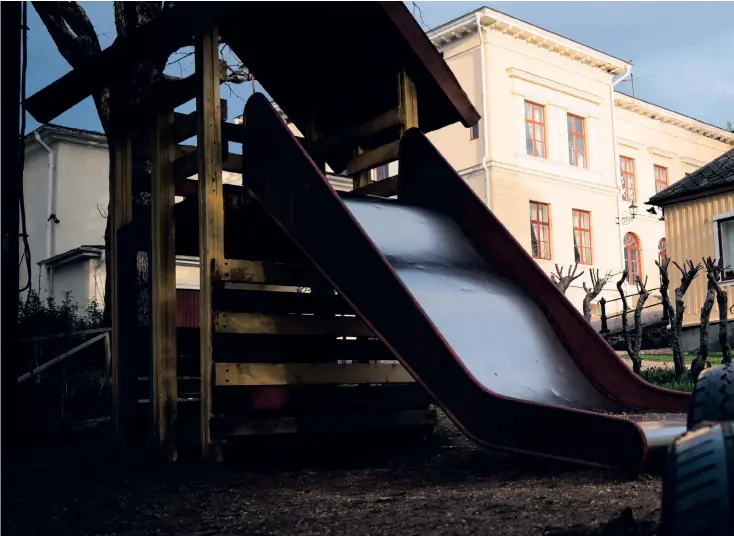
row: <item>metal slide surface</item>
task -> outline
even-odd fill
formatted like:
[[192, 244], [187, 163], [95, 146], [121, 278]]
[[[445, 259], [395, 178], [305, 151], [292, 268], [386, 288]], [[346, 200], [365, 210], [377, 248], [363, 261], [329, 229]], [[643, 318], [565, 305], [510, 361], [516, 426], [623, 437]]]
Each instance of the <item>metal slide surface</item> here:
[[464, 433], [484, 447], [638, 470], [644, 463], [648, 447], [663, 445], [685, 430], [684, 416], [652, 415], [646, 412], [686, 412], [691, 397], [651, 386], [638, 378], [560, 293], [543, 272], [418, 130], [408, 132], [401, 143], [401, 201], [338, 196], [264, 98], [255, 94], [246, 106], [243, 182], [273, 218], [422, 385]]

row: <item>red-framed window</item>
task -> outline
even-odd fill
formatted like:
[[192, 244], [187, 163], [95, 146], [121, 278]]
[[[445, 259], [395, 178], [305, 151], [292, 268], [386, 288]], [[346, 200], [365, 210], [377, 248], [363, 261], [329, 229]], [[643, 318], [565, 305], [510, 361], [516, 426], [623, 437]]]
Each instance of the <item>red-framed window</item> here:
[[530, 211], [531, 243], [531, 250], [533, 258], [542, 259], [551, 259], [551, 235], [550, 212], [550, 205], [531, 201], [529, 205]]
[[625, 267], [628, 272], [628, 282], [633, 285], [637, 276], [642, 280], [642, 275], [641, 268], [642, 264], [641, 259], [641, 243], [638, 237], [633, 233], [627, 233], [624, 238], [623, 242], [624, 248], [624, 259]]
[[658, 260], [661, 266], [668, 257], [667, 250], [667, 241], [664, 237], [659, 240], [658, 245]]
[[387, 164], [374, 169], [373, 181], [378, 181], [383, 180], [388, 178], [389, 174], [389, 165]]
[[585, 127], [585, 119], [569, 113], [567, 116], [568, 135], [569, 151], [569, 163], [574, 166], [586, 168], [587, 166]]
[[581, 264], [592, 264], [592, 242], [591, 219], [591, 213], [587, 211], [573, 209], [572, 213], [573, 219], [573, 227], [574, 249], [575, 261]]
[[545, 125], [544, 106], [529, 101], [525, 101], [525, 121], [526, 143], [526, 151], [528, 155], [544, 158], [546, 157], [546, 146]]
[[635, 166], [634, 159], [620, 155], [621, 186], [622, 188], [622, 199], [630, 203], [636, 202], [636, 189]]
[[655, 193], [658, 193], [668, 187], [668, 168], [656, 165], [654, 165]]
[[478, 123], [470, 127], [470, 142], [479, 138], [479, 125]]

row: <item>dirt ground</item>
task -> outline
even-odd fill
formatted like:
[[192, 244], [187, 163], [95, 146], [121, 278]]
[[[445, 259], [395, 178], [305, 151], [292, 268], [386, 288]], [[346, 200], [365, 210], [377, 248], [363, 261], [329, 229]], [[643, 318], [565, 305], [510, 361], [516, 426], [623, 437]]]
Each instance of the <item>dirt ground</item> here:
[[306, 455], [277, 466], [236, 460], [217, 465], [181, 462], [176, 466], [155, 466], [147, 462], [117, 460], [104, 440], [95, 439], [2, 459], [2, 534], [7, 535], [171, 535], [175, 536], [334, 535], [433, 535], [454, 534], [586, 536], [656, 535], [659, 515], [660, 478], [646, 474], [630, 479], [609, 471], [574, 467], [559, 463], [516, 458], [479, 452], [442, 416], [435, 439], [395, 451], [376, 449], [338, 449], [315, 458]]

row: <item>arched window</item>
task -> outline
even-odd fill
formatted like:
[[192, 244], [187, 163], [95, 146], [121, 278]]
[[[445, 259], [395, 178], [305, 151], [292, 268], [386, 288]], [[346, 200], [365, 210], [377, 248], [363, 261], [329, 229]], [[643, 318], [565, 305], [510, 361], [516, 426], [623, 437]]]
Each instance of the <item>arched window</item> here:
[[662, 237], [658, 244], [658, 259], [661, 266], [667, 258], [667, 245], [666, 238]]
[[641, 244], [639, 238], [633, 233], [627, 233], [624, 238], [624, 259], [625, 267], [628, 272], [628, 282], [634, 285], [636, 276], [642, 278], [641, 267]]

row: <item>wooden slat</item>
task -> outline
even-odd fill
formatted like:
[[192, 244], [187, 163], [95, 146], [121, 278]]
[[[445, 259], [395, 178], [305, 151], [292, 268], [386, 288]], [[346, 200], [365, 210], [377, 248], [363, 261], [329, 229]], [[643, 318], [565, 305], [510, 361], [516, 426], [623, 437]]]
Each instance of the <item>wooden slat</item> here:
[[221, 280], [227, 282], [237, 282], [259, 284], [268, 284], [290, 286], [308, 286], [308, 282], [320, 281], [322, 278], [313, 267], [308, 266], [270, 262], [263, 262], [226, 259], [223, 264], [221, 274]]
[[99, 341], [108, 337], [107, 333], [103, 333], [85, 342], [62, 354], [46, 362], [29, 372], [22, 375], [17, 378], [17, 383], [21, 383], [31, 377], [36, 375], [86, 348]]
[[[187, 114], [175, 112], [175, 122], [173, 139], [175, 143], [181, 143], [195, 136], [197, 132], [198, 118], [198, 112], [194, 111]], [[230, 141], [237, 141], [241, 143], [243, 127], [230, 122], [222, 121], [222, 133], [223, 143]], [[222, 107], [226, 106], [227, 101], [222, 98], [221, 105]], [[223, 117], [227, 115], [222, 113]]]
[[217, 362], [260, 363], [319, 363], [336, 362], [340, 360], [356, 360], [365, 362], [380, 360], [395, 360], [394, 356], [382, 342], [372, 338], [338, 339], [332, 336], [245, 335], [233, 334], [216, 334], [214, 341], [215, 354]]
[[176, 461], [178, 454], [176, 429], [178, 396], [176, 330], [176, 276], [174, 211], [175, 203], [175, 187], [173, 169], [175, 143], [173, 139], [174, 117], [173, 110], [164, 110], [157, 114], [152, 151], [152, 180], [151, 221], [152, 235], [151, 290], [152, 294], [151, 307], [151, 343], [152, 401], [153, 429], [156, 446], [166, 461]]
[[[198, 162], [198, 155], [195, 150], [191, 151], [187, 146], [178, 146], [177, 153], [181, 155], [176, 159], [174, 171], [175, 181], [176, 195], [186, 197], [195, 197], [199, 194], [196, 179], [189, 179], [189, 177], [197, 176], [198, 170], [198, 166], [192, 166], [192, 162]], [[222, 162], [221, 167], [223, 171], [240, 174], [242, 171], [242, 156], [234, 153], [229, 153], [226, 158]], [[224, 193], [232, 195], [241, 195], [245, 192], [240, 185], [231, 184], [227, 184], [223, 185]]]
[[347, 413], [367, 409], [381, 408], [426, 409], [432, 401], [430, 397], [420, 384], [415, 382], [396, 384], [329, 385], [301, 385], [240, 387], [236, 388], [220, 387], [214, 389], [214, 413], [231, 416], [252, 414], [256, 412], [262, 415], [301, 415], [311, 413], [325, 413], [337, 411]]
[[295, 417], [255, 418], [234, 420], [225, 418], [217, 419], [214, 425], [217, 437], [234, 436], [249, 436], [279, 434], [314, 433], [332, 431], [355, 431], [373, 429], [396, 429], [406, 427], [428, 427], [436, 424], [436, 410], [418, 410], [368, 411], [358, 413], [330, 415], [326, 414]]
[[383, 180], [371, 182], [365, 186], [344, 194], [346, 196], [364, 196], [368, 195], [388, 198], [397, 195], [398, 191], [398, 176], [393, 176]]
[[215, 385], [220, 386], [259, 386], [304, 385], [353, 384], [368, 384], [413, 383], [415, 379], [399, 364], [373, 363], [341, 364], [337, 363], [291, 364], [215, 363]]
[[362, 153], [355, 156], [348, 165], [347, 170], [347, 175], [356, 175], [363, 172], [394, 161], [398, 159], [399, 145], [399, 140], [394, 141]]
[[220, 80], [220, 71], [218, 53], [218, 30], [212, 27], [196, 38], [195, 53], [196, 74], [200, 77], [197, 98], [197, 109], [199, 113], [199, 123], [197, 135], [197, 151], [199, 159], [198, 175], [199, 179], [199, 257], [202, 261], [200, 272], [200, 308], [201, 420], [200, 425], [202, 456], [208, 459], [211, 439], [210, 432], [212, 374], [212, 311], [211, 306], [212, 284], [224, 259], [223, 248], [223, 209]]
[[364, 337], [375, 336], [358, 317], [334, 316], [291, 315], [285, 314], [281, 315], [254, 313], [217, 312], [214, 317], [214, 326], [216, 333], [244, 334], [293, 335], [325, 335]]

